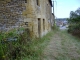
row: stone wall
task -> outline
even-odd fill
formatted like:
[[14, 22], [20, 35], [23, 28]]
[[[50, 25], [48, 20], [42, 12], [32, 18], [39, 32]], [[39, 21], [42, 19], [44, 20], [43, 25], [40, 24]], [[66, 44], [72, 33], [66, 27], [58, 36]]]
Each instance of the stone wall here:
[[8, 0], [4, 0], [0, 1], [0, 31], [4, 31], [9, 30], [9, 29], [18, 27], [22, 24], [23, 20], [22, 12], [25, 10], [25, 4], [24, 6], [25, 1], [21, 0], [10, 0], [12, 1]]
[[[2, 27], [7, 28], [5, 27], [9, 28], [13, 26], [16, 27], [20, 27], [21, 26], [25, 28], [28, 28], [30, 31], [31, 36], [34, 37], [41, 37], [45, 35], [51, 30], [51, 25], [52, 13], [51, 9], [52, 11], [51, 6], [52, 8], [51, 0], [23, 0], [25, 1], [21, 0], [13, 0], [9, 1], [11, 0], [6, 0], [4, 4], [4, 2], [2, 3], [0, 0], [1, 5], [0, 6], [1, 10], [0, 8], [1, 15], [0, 13], [0, 22], [1, 20], [0, 25], [1, 26], [0, 29]], [[5, 6], [3, 8], [2, 4], [3, 5]], [[1, 18], [4, 17], [5, 14], [5, 18]], [[3, 20], [3, 24], [2, 22]]]
[[[51, 5], [49, 1], [50, 0], [27, 0], [26, 7], [27, 7], [26, 11], [23, 12], [23, 14], [25, 17], [24, 22], [28, 24], [24, 26], [28, 28], [29, 28], [34, 37], [41, 37], [45, 35], [47, 34], [45, 33], [48, 33], [51, 29], [51, 22], [52, 10], [51, 12], [52, 8], [51, 10]], [[38, 3], [37, 4], [37, 2], [38, 2]]]

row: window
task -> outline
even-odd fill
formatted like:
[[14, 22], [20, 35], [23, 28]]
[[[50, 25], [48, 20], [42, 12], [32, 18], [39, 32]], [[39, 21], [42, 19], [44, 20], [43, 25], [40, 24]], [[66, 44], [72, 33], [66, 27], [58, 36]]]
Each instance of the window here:
[[27, 0], [25, 0], [25, 3], [27, 3]]
[[43, 31], [45, 31], [45, 19], [43, 19]]
[[39, 1], [40, 0], [36, 0], [38, 6], [40, 6]]
[[41, 30], [41, 20], [42, 19], [38, 18], [38, 32], [40, 38]]
[[28, 28], [28, 22], [25, 22], [25, 24]]

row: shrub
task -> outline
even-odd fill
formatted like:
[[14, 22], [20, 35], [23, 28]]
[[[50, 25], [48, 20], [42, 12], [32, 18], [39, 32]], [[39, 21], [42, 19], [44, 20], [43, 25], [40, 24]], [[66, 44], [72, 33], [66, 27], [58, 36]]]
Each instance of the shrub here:
[[[16, 60], [14, 59], [20, 60], [22, 56], [25, 56], [27, 54], [25, 53], [27, 50], [25, 47], [29, 46], [30, 41], [30, 37], [26, 34], [31, 32], [29, 32], [29, 31], [27, 28], [28, 31], [24, 30], [26, 29], [21, 29], [21, 31], [20, 30], [19, 28], [18, 30], [6, 32], [4, 33], [0, 33], [0, 59], [3, 60]], [[21, 32], [23, 30], [25, 32]]]
[[80, 37], [80, 8], [75, 11], [76, 12], [71, 11], [70, 14], [70, 18], [68, 19], [69, 25], [69, 27], [68, 32], [72, 34], [73, 35]]

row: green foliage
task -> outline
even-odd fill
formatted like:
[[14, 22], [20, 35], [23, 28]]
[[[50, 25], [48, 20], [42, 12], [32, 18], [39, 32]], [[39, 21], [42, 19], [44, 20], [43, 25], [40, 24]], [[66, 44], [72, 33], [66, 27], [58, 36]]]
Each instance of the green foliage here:
[[[24, 57], [26, 50], [24, 47], [25, 47], [29, 44], [25, 42], [27, 42], [28, 41], [26, 31], [23, 30], [25, 29], [20, 29], [18, 30], [13, 30], [8, 32], [2, 33], [0, 33], [0, 60], [6, 60], [4, 59], [11, 60], [16, 60], [14, 59], [20, 60], [23, 55]], [[18, 31], [22, 31], [21, 30], [25, 31], [22, 33], [17, 33]], [[29, 32], [28, 31], [28, 33], [29, 33]]]
[[2, 47], [3, 47], [0, 43], [0, 59], [3, 60], [4, 59], [3, 55], [4, 57], [4, 53]]
[[[19, 60], [23, 60], [21, 59], [27, 60], [25, 59], [30, 60], [30, 59], [33, 60], [37, 60], [41, 59], [42, 53], [42, 49], [43, 51], [44, 46], [46, 46], [48, 41], [49, 41], [49, 37], [51, 36], [52, 32], [48, 34], [42, 38], [38, 39], [31, 39], [31, 37], [25, 33], [31, 34], [30, 33], [28, 29], [25, 29], [21, 28], [21, 29], [9, 31], [10, 32], [0, 33], [0, 60], [16, 60], [14, 59]], [[17, 37], [17, 40], [13, 39], [15, 40], [12, 40], [11, 38], [13, 38], [13, 37]], [[18, 34], [20, 33], [16, 33], [23, 30], [25, 32]], [[10, 41], [7, 39], [11, 39]], [[22, 58], [25, 57], [27, 58]], [[45, 40], [45, 44], [44, 42]]]
[[48, 45], [49, 40], [50, 42], [50, 37], [52, 36], [53, 32], [54, 31], [50, 32], [45, 36], [43, 38], [37, 39], [35, 41], [35, 39], [30, 42], [30, 46], [29, 44], [26, 49], [27, 49], [27, 53], [26, 51], [27, 55], [23, 60], [44, 60], [42, 59], [43, 57], [43, 51], [46, 45]]
[[52, 27], [52, 30], [59, 30], [59, 27], [55, 25]]
[[76, 12], [71, 11], [70, 16], [69, 20], [68, 18], [69, 26], [68, 32], [72, 33], [72, 34], [80, 37], [80, 8], [75, 11]]

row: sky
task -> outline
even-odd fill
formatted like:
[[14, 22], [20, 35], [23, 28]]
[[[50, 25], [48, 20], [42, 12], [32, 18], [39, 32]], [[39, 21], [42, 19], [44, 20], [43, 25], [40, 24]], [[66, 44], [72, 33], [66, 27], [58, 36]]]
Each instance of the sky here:
[[54, 0], [54, 12], [56, 13], [54, 13], [57, 19], [58, 18], [68, 18], [70, 13], [70, 11], [74, 11], [80, 7], [80, 0]]

